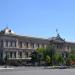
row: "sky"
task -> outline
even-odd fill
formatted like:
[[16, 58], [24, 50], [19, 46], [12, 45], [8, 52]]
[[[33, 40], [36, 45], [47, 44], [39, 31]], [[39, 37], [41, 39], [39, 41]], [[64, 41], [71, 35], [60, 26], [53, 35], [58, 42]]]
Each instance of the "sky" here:
[[21, 35], [30, 36], [44, 38], [48, 38], [53, 37], [57, 35], [56, 30], [57, 28], [58, 30], [58, 31], [61, 37], [68, 41], [74, 41], [75, 43], [75, 0], [0, 0], [0, 30], [5, 29], [3, 28], [7, 27], [11, 28], [14, 32], [17, 32], [15, 33]]

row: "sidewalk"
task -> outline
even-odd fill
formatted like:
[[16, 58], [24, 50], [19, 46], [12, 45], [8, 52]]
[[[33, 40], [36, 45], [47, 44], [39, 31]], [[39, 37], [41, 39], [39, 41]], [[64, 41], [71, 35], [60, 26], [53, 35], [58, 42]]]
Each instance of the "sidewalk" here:
[[0, 70], [9, 69], [15, 69], [12, 67], [8, 67], [10, 66], [4, 67], [6, 66], [0, 66]]

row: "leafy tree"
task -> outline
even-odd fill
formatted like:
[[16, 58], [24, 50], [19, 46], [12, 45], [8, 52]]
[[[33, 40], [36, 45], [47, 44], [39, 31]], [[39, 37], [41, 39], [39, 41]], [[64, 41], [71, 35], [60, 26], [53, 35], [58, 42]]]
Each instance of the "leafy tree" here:
[[37, 51], [38, 52], [38, 56], [40, 60], [43, 60], [44, 58], [44, 53], [46, 49], [44, 48], [37, 48], [36, 52]]
[[71, 54], [75, 54], [75, 46], [72, 46], [71, 49]]
[[46, 59], [46, 63], [50, 65], [51, 61], [50, 55], [49, 57], [47, 54], [45, 61]]
[[75, 61], [75, 54], [71, 54], [69, 55], [70, 61]]
[[55, 51], [55, 47], [51, 45], [48, 45], [45, 51], [44, 52], [44, 59], [45, 61], [47, 54], [50, 58], [51, 64], [52, 66], [54, 63], [54, 59]]
[[37, 48], [36, 51], [40, 53], [43, 53], [45, 50], [45, 48]]
[[32, 61], [35, 62], [39, 62], [39, 64], [41, 60], [42, 60], [51, 65], [53, 65], [58, 64], [56, 65], [62, 64], [63, 60], [63, 58], [60, 54], [56, 53], [55, 46], [53, 45], [49, 45], [45, 48], [37, 48], [37, 50], [36, 51], [32, 53]]
[[69, 54], [68, 59], [68, 63], [71, 64], [73, 62], [75, 62], [75, 46], [72, 46], [71, 48], [71, 52]]
[[32, 51], [31, 57], [33, 62], [36, 62], [37, 60], [37, 56], [38, 54], [35, 50], [33, 53]]

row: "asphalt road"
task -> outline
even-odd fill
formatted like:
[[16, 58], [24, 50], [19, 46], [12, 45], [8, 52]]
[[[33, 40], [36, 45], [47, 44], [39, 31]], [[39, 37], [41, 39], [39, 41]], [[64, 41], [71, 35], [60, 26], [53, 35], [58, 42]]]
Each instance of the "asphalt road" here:
[[75, 69], [45, 69], [42, 67], [14, 67], [14, 69], [4, 69], [0, 70], [0, 75], [75, 75]]

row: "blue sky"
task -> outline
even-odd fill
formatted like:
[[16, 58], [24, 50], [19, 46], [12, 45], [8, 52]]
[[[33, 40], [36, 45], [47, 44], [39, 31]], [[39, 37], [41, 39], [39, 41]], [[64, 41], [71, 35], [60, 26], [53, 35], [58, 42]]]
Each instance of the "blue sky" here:
[[13, 30], [18, 34], [20, 34], [28, 36], [40, 37], [44, 38], [48, 38], [54, 36], [56, 36], [56, 30], [57, 28], [62, 38], [64, 38], [69, 41], [75, 41], [75, 0], [0, 0], [0, 30], [6, 27], [7, 26]]

